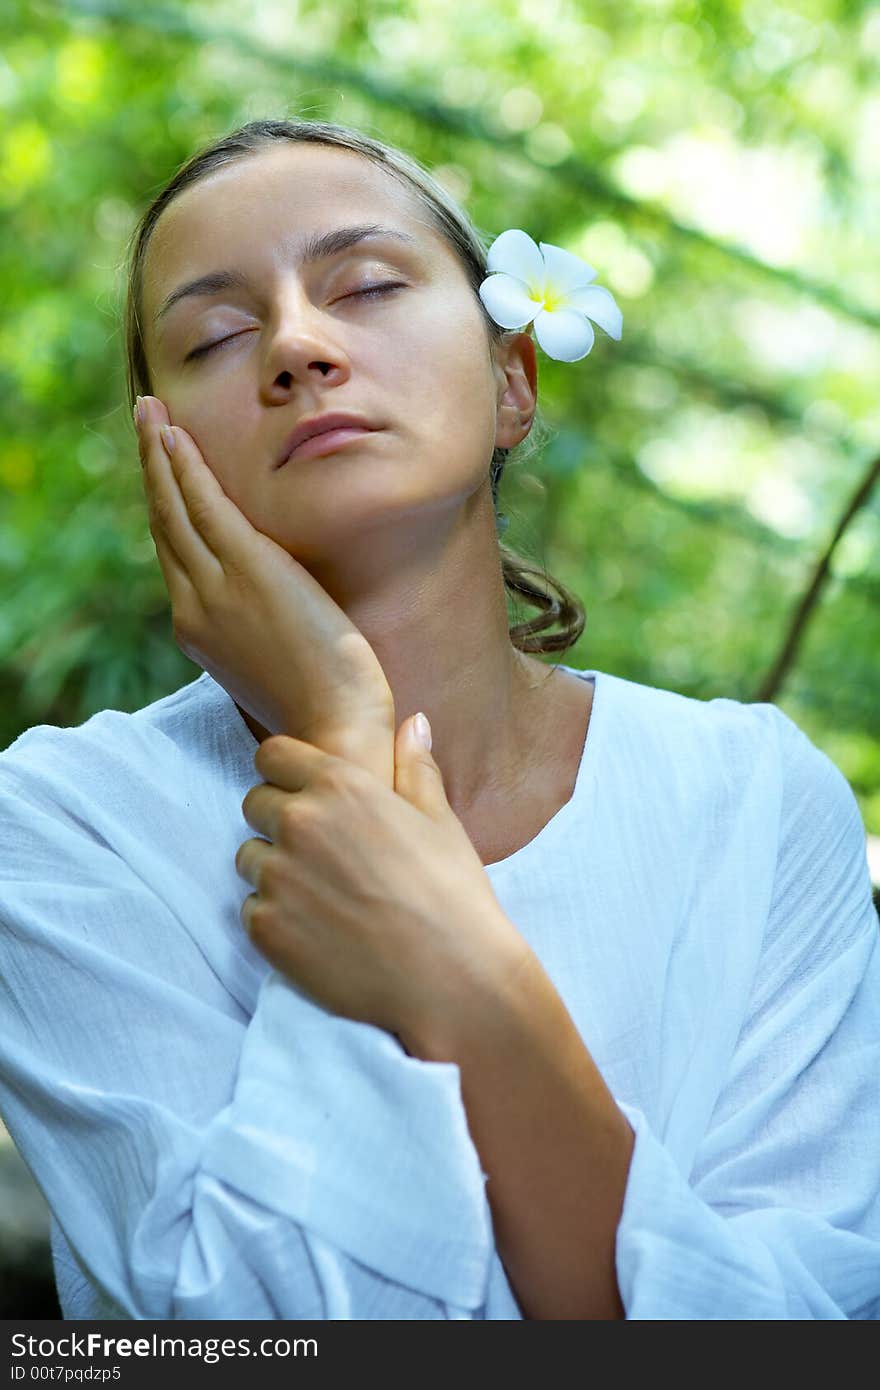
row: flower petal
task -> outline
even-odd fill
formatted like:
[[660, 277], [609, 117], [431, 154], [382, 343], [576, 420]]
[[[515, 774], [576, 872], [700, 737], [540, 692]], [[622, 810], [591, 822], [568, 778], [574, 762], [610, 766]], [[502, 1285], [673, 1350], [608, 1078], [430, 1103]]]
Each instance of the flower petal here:
[[541, 242], [540, 247], [546, 267], [546, 276], [545, 287], [547, 294], [551, 293], [558, 299], [576, 289], [588, 285], [599, 273], [579, 257], [555, 245]]
[[584, 315], [573, 310], [563, 309], [552, 311], [542, 310], [534, 320], [535, 336], [540, 346], [547, 355], [557, 360], [568, 362], [577, 361], [589, 354], [594, 342], [595, 336], [592, 326]]
[[600, 286], [592, 285], [575, 291], [566, 298], [563, 307], [585, 314], [596, 323], [615, 340], [621, 340], [622, 334], [623, 316], [610, 291]]
[[491, 275], [481, 283], [478, 291], [483, 304], [494, 321], [504, 328], [518, 328], [532, 322], [536, 314], [542, 311], [542, 305], [530, 297], [528, 288], [522, 281], [504, 273]]
[[487, 271], [505, 273], [523, 281], [540, 295], [543, 295], [544, 271], [544, 261], [536, 243], [527, 233], [519, 229], [508, 229], [499, 235], [489, 249], [487, 257]]

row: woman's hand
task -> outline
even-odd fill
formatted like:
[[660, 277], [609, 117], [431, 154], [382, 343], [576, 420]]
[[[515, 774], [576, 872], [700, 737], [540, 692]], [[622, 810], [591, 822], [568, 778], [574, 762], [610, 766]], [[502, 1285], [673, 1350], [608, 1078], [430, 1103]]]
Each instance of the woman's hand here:
[[236, 703], [272, 733], [285, 733], [359, 763], [391, 788], [393, 781], [394, 702], [385, 675], [369, 643], [310, 573], [277, 543], [254, 527], [223, 489], [190, 435], [178, 425], [172, 429], [176, 447], [168, 457], [159, 429], [170, 422], [166, 408], [156, 397], [145, 397], [138, 437], [152, 534], [171, 603], [174, 638], [181, 650], [224, 687]]
[[236, 871], [256, 889], [242, 903], [241, 918], [259, 952], [325, 1009], [396, 1033], [409, 1053], [430, 1061], [452, 1057], [459, 1038], [472, 1035], [476, 1024], [487, 1029], [534, 955], [502, 909], [477, 852], [446, 798], [441, 773], [430, 752], [412, 737], [413, 718], [403, 721], [395, 739], [395, 791], [361, 768], [290, 737], [271, 738], [261, 745], [253, 760], [264, 781], [250, 790], [241, 805], [247, 823], [267, 838], [244, 840], [235, 857]]

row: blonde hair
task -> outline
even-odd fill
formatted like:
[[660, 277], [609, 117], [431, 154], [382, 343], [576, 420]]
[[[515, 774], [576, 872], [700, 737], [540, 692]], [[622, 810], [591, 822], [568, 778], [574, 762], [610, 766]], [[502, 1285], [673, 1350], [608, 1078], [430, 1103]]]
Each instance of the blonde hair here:
[[[137, 395], [153, 394], [141, 323], [144, 266], [151, 235], [164, 209], [183, 190], [219, 168], [252, 155], [277, 140], [313, 142], [348, 149], [381, 166], [417, 197], [464, 267], [485, 321], [492, 351], [506, 333], [491, 319], [477, 293], [486, 273], [486, 248], [468, 215], [438, 181], [412, 157], [401, 150], [337, 123], [294, 119], [254, 120], [199, 150], [181, 166], [144, 212], [130, 238], [124, 324], [129, 409], [133, 409]], [[518, 599], [541, 610], [536, 617], [509, 627], [510, 643], [523, 653], [563, 652], [575, 643], [584, 629], [585, 615], [579, 599], [545, 571], [498, 540], [505, 588], [515, 604]], [[499, 538], [508, 520], [498, 509], [498, 487], [511, 450], [496, 447], [490, 463], [490, 482]], [[541, 423], [537, 416], [529, 436], [532, 451], [537, 446], [535, 425]], [[556, 633], [546, 630], [559, 623]]]

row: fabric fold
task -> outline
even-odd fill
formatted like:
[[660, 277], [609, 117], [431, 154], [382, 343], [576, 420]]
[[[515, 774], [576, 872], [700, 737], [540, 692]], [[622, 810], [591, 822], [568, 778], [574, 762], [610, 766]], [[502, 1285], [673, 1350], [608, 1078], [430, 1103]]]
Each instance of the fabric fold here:
[[494, 1243], [484, 1175], [467, 1126], [457, 1064], [414, 1059], [383, 1029], [328, 1013], [273, 969], [265, 979], [243, 1045], [233, 1106], [228, 1116], [220, 1115], [208, 1135], [203, 1161], [205, 1171], [252, 1197], [268, 1203], [388, 1278], [464, 1308], [478, 1308], [484, 1301]]

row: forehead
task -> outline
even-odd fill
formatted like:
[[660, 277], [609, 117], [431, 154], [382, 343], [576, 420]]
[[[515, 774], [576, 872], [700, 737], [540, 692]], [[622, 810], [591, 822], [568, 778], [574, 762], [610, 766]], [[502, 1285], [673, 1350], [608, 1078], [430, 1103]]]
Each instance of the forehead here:
[[417, 197], [376, 163], [348, 150], [314, 144], [285, 143], [227, 165], [183, 190], [163, 211], [152, 233], [145, 258], [143, 279], [144, 307], [148, 321], [161, 297], [182, 278], [242, 260], [257, 253], [279, 267], [296, 262], [298, 246], [311, 234], [357, 223], [373, 222], [407, 231], [417, 238], [419, 251], [434, 259], [452, 254]]

